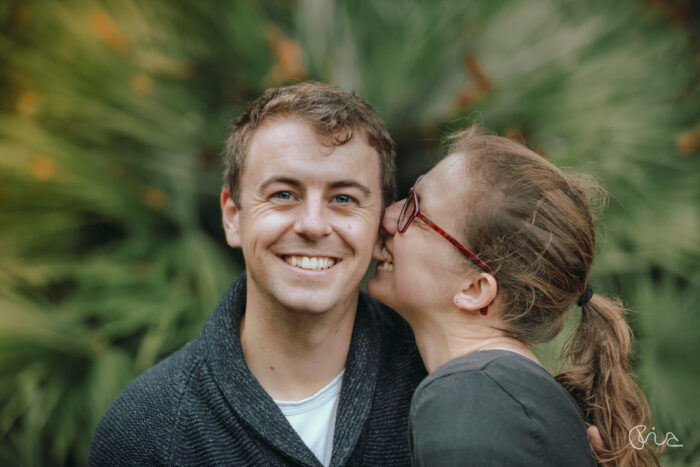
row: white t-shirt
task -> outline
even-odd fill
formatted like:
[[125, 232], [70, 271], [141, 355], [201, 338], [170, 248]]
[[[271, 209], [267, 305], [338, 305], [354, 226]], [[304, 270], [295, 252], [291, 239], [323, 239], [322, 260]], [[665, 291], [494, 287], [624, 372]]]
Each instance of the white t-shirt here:
[[344, 370], [327, 385], [315, 394], [305, 399], [298, 401], [274, 401], [304, 442], [316, 456], [324, 466], [328, 466], [331, 460], [334, 430], [339, 394]]

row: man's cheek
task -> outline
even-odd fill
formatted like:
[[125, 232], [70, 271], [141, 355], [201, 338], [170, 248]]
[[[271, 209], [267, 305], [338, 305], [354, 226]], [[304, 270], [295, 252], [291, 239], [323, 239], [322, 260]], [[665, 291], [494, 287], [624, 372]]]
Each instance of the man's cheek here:
[[264, 215], [254, 217], [248, 221], [249, 230], [257, 236], [273, 237], [277, 234], [282, 233], [284, 230], [293, 226], [293, 218], [289, 215], [282, 213], [267, 213]]

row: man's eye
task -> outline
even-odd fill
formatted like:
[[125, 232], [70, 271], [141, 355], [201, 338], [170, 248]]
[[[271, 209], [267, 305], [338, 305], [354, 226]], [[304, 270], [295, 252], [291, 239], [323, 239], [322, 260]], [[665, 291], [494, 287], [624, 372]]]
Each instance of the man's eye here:
[[351, 196], [342, 194], [334, 196], [334, 201], [339, 204], [348, 204], [353, 202], [354, 200]]
[[287, 191], [281, 191], [273, 194], [273, 198], [281, 200], [289, 200], [293, 199], [293, 196], [291, 192]]

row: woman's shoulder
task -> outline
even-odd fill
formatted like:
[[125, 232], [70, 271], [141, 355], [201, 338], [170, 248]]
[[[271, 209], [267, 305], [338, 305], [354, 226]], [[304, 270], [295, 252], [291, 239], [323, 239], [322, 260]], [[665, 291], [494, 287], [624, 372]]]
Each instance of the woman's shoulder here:
[[454, 460], [464, 461], [464, 457], [493, 464], [552, 465], [563, 462], [573, 465], [592, 465], [584, 422], [574, 401], [544, 368], [523, 356], [506, 350], [489, 350], [470, 354], [450, 361], [426, 377], [415, 392], [411, 405], [410, 420], [413, 435], [414, 453], [418, 459], [445, 455], [458, 457], [454, 459], [443, 459], [448, 466]]
[[485, 350], [458, 357], [449, 361], [428, 375], [419, 385], [414, 395], [412, 406], [416, 408], [434, 397], [441, 404], [456, 407], [464, 407], [468, 397], [489, 403], [466, 404], [469, 409], [476, 411], [485, 410], [491, 411], [508, 406], [498, 404], [507, 402], [517, 405], [526, 417], [531, 410], [534, 393], [551, 392], [557, 393], [563, 390], [545, 369], [523, 356], [507, 350]]
[[519, 354], [506, 350], [495, 349], [476, 352], [450, 360], [425, 378], [418, 388], [417, 393], [439, 388], [441, 390], [456, 385], [459, 389], [457, 397], [472, 385], [480, 386], [492, 384], [494, 391], [489, 397], [509, 398], [519, 402], [526, 408], [541, 401], [545, 401], [554, 396], [562, 398], [572, 405], [573, 409], [577, 410], [575, 403], [561, 385], [551, 376], [547, 370], [535, 362]]

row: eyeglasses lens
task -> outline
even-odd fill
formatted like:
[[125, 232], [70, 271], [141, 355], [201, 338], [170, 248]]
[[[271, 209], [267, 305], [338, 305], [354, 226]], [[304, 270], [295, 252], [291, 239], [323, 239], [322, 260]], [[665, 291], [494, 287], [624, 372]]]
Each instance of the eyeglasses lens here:
[[398, 221], [398, 228], [399, 232], [404, 232], [408, 224], [412, 219], [415, 208], [414, 196], [410, 192], [402, 208]]

